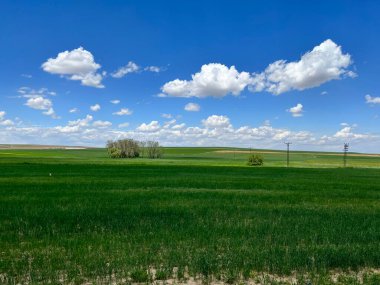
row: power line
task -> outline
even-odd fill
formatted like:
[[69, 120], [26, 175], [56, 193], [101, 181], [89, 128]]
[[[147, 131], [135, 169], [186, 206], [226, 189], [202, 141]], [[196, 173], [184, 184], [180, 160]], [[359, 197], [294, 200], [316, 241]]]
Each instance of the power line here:
[[347, 161], [347, 154], [349, 147], [349, 143], [344, 143], [344, 147], [343, 149], [344, 153], [343, 158], [344, 167], [346, 167]]
[[289, 153], [290, 151], [289, 150], [290, 144], [293, 144], [290, 142], [285, 142], [285, 143], [287, 146], [287, 167], [289, 167]]

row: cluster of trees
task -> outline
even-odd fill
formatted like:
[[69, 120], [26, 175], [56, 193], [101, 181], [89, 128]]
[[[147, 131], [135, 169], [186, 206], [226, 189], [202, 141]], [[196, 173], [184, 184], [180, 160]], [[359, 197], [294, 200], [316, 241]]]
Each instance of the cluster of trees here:
[[261, 155], [257, 154], [251, 154], [248, 158], [248, 162], [246, 163], [250, 166], [262, 166], [264, 161], [263, 162], [263, 157]]
[[121, 140], [112, 141], [112, 140], [108, 141], [106, 146], [108, 153], [111, 158], [128, 158], [147, 157], [153, 159], [157, 158], [161, 158], [163, 154], [162, 148], [157, 141], [139, 141], [132, 139], [119, 139]]

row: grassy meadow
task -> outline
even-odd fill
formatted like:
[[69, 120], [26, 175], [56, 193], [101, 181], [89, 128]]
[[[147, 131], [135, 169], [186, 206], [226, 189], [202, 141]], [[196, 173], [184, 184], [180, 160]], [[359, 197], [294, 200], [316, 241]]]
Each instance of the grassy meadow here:
[[108, 284], [151, 283], [155, 280], [175, 280], [180, 283], [193, 277], [205, 283], [220, 280], [226, 283], [275, 284], [380, 284], [380, 156], [348, 156], [348, 168], [341, 168], [343, 161], [341, 153], [291, 152], [291, 167], [286, 169], [286, 153], [277, 151], [256, 151], [264, 156], [264, 167], [249, 167], [245, 164], [250, 151], [239, 149], [215, 148], [166, 148], [164, 159], [109, 159], [104, 149], [68, 150], [0, 150], [0, 284]]

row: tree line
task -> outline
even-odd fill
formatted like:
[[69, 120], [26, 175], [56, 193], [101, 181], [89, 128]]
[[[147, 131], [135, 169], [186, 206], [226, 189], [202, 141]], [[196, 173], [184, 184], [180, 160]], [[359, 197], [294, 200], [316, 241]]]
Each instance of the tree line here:
[[123, 139], [112, 141], [114, 140], [109, 140], [106, 146], [108, 153], [109, 157], [114, 158], [130, 158], [145, 157], [153, 159], [161, 158], [163, 154], [163, 150], [157, 141], [139, 141], [132, 139]]

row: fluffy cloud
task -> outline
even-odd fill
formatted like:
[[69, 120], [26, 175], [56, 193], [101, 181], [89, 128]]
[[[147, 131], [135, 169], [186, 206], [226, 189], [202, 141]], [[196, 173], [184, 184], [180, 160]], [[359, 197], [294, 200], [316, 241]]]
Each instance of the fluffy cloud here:
[[228, 67], [219, 63], [211, 63], [203, 65], [200, 72], [193, 74], [191, 80], [184, 80], [176, 79], [165, 84], [161, 88], [162, 93], [157, 96], [164, 97], [170, 96], [175, 97], [223, 97], [229, 94], [237, 96], [248, 86], [249, 90], [253, 92], [257, 92], [266, 91], [276, 95], [293, 90], [302, 90], [318, 86], [329, 81], [343, 78], [344, 77], [355, 77], [356, 73], [347, 69], [352, 63], [350, 54], [344, 54], [340, 46], [328, 39], [308, 52], [303, 55], [299, 61], [288, 62], [285, 60], [279, 60], [272, 63], [262, 72], [258, 73], [238, 72], [234, 66]]
[[80, 110], [77, 108], [73, 108], [69, 110], [69, 113], [76, 113]]
[[116, 100], [111, 100], [110, 103], [115, 104], [115, 105], [120, 103], [120, 100], [114, 99]]
[[380, 104], [380, 97], [373, 97], [369, 95], [366, 95], [365, 98], [366, 99], [366, 103], [371, 104]]
[[200, 111], [200, 105], [195, 103], [189, 103], [185, 105], [184, 110], [192, 112], [196, 112]]
[[44, 97], [39, 96], [37, 97], [28, 99], [25, 105], [29, 106], [31, 108], [39, 110], [48, 110], [52, 107], [52, 103], [51, 100], [43, 98]]
[[143, 132], [154, 132], [160, 129], [160, 125], [159, 125], [158, 121], [152, 121], [148, 124], [144, 123], [137, 127], [137, 130]]
[[27, 98], [25, 105], [33, 109], [45, 111], [42, 114], [50, 116], [55, 119], [59, 117], [54, 112], [52, 100], [47, 97], [51, 96], [55, 96], [57, 94], [53, 91], [50, 91], [46, 88], [41, 88], [37, 90], [27, 87], [22, 87], [18, 89], [18, 93], [20, 94], [19, 98]]
[[0, 123], [1, 126], [8, 126], [6, 127], [10, 126], [13, 126], [14, 124], [15, 123], [11, 120], [7, 119], [5, 120], [1, 120]]
[[333, 135], [333, 138], [338, 138], [355, 140], [356, 139], [365, 139], [371, 137], [367, 134], [365, 134], [355, 133], [354, 130], [357, 126], [355, 125], [351, 125], [344, 123], [342, 124], [342, 128]]
[[113, 113], [115, 115], [123, 116], [124, 115], [130, 115], [134, 112], [133, 111], [128, 109], [129, 108], [122, 108], [118, 111]]
[[303, 115], [303, 105], [299, 103], [297, 105], [287, 110], [287, 111], [291, 113], [293, 117], [302, 117]]
[[6, 127], [13, 126], [14, 124], [14, 122], [8, 119], [5, 119], [6, 112], [4, 111], [0, 111], [0, 126], [4, 126]]
[[100, 110], [101, 108], [99, 104], [95, 104], [95, 105], [90, 106], [91, 111], [95, 112]]
[[56, 74], [63, 76], [71, 80], [76, 80], [81, 81], [82, 85], [94, 87], [99, 88], [103, 88], [104, 86], [101, 82], [103, 78], [101, 74], [97, 73], [101, 66], [95, 62], [94, 57], [91, 52], [87, 51], [82, 47], [80, 47], [71, 51], [65, 51], [58, 54], [56, 58], [50, 58], [45, 62], [42, 65], [43, 70], [49, 73]]
[[89, 115], [82, 119], [72, 120], [74, 121], [69, 121], [67, 125], [65, 126], [60, 126], [54, 127], [54, 130], [59, 132], [62, 133], [77, 133], [83, 131], [83, 129], [89, 126], [91, 121], [93, 120], [93, 116]]
[[98, 120], [99, 121], [94, 121], [92, 125], [95, 127], [100, 128], [107, 128], [112, 126], [112, 123], [108, 121], [104, 121]]
[[215, 128], [227, 128], [231, 127], [230, 119], [226, 116], [220, 115], [213, 115], [211, 116], [210, 116], [206, 119], [202, 120], [202, 123], [205, 127], [210, 129]]
[[328, 39], [317, 46], [311, 51], [303, 55], [299, 61], [289, 62], [285, 60], [278, 60], [268, 66], [264, 72], [252, 76], [251, 91], [266, 91], [276, 95], [292, 90], [302, 90], [319, 86], [324, 83], [335, 79], [339, 79], [345, 76], [354, 77], [355, 73], [347, 69], [352, 63], [350, 53], [343, 54], [341, 47], [336, 44], [332, 40]]
[[216, 63], [211, 63], [202, 66], [201, 71], [193, 75], [191, 81], [176, 79], [166, 83], [161, 89], [164, 94], [175, 97], [197, 97], [201, 98], [210, 96], [215, 97], [223, 97], [229, 94], [232, 94], [236, 96], [240, 94], [243, 89], [250, 83], [250, 75], [246, 72], [238, 72], [234, 66], [228, 67], [222, 64]]
[[78, 119], [73, 121], [69, 121], [68, 124], [70, 126], [77, 126], [84, 127], [89, 126], [89, 123], [93, 120], [93, 116], [89, 115], [85, 115], [87, 116], [83, 119]]
[[120, 67], [118, 70], [111, 74], [112, 77], [117, 78], [121, 78], [130, 73], [136, 73], [140, 71], [140, 67], [135, 63], [131, 61], [129, 61], [127, 65]]
[[46, 115], [53, 117], [51, 118], [56, 118], [56, 115], [52, 106], [53, 106], [52, 101], [49, 99], [45, 98], [41, 96], [39, 96], [35, 97], [29, 98], [25, 104], [27, 106], [34, 109], [39, 110], [44, 110], [43, 114]]

